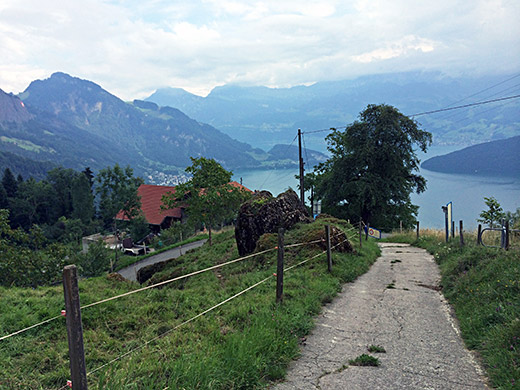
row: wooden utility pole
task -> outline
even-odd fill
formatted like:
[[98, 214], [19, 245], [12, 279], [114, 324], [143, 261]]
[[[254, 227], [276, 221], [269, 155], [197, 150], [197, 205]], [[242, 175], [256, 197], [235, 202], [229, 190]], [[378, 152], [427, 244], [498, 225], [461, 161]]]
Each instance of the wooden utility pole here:
[[68, 339], [72, 388], [74, 390], [87, 390], [87, 380], [82, 327], [80, 305], [79, 292], [77, 276], [77, 269], [75, 265], [67, 265], [63, 271], [63, 280], [66, 314], [66, 322]]
[[304, 195], [305, 194], [304, 187], [304, 163], [302, 153], [302, 146], [301, 129], [298, 129], [298, 134], [299, 156], [299, 170], [300, 192], [300, 199], [303, 206], [305, 206], [305, 202]]
[[276, 296], [276, 302], [281, 303], [283, 299], [283, 282], [284, 260], [284, 229], [279, 227], [278, 232], [278, 249], [277, 266], [277, 270], [276, 277], [277, 275]]

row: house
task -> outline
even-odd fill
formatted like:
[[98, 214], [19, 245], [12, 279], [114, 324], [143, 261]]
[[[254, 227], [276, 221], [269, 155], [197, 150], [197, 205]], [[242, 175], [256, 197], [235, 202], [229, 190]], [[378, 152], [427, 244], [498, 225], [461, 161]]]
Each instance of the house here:
[[[156, 233], [163, 229], [169, 228], [173, 222], [184, 222], [187, 216], [185, 207], [177, 207], [172, 209], [162, 210], [161, 208], [163, 195], [165, 195], [170, 192], [175, 193], [175, 187], [171, 186], [163, 186], [143, 184], [138, 188], [138, 196], [140, 196], [142, 214], [149, 224], [152, 231]], [[253, 192], [240, 184], [234, 181], [229, 184], [235, 187], [244, 189], [249, 192]], [[128, 219], [121, 210], [115, 217], [118, 220], [128, 220]]]
[[[142, 214], [150, 226], [151, 230], [154, 232], [169, 228], [173, 222], [179, 221], [181, 222], [185, 220], [186, 216], [184, 208], [180, 207], [164, 210], [161, 209], [163, 195], [165, 195], [170, 192], [175, 192], [175, 187], [171, 186], [163, 186], [143, 184], [138, 189], [138, 195], [141, 201], [141, 210]], [[121, 210], [115, 217], [118, 220], [128, 220], [128, 219]]]

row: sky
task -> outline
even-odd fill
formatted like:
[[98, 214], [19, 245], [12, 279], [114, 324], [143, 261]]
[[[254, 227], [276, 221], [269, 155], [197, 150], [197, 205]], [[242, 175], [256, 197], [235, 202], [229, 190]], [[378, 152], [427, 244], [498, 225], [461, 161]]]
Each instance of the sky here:
[[512, 73], [520, 71], [520, 0], [336, 0], [311, 1], [293, 0], [29, 0], [0, 0], [0, 90], [16, 93], [22, 92], [34, 80], [47, 78], [57, 70], [92, 81], [124, 100], [143, 99], [161, 87], [179, 87], [204, 97], [216, 86], [230, 84], [287, 87], [325, 81], [350, 79], [363, 75], [408, 71], [437, 71], [451, 76]]

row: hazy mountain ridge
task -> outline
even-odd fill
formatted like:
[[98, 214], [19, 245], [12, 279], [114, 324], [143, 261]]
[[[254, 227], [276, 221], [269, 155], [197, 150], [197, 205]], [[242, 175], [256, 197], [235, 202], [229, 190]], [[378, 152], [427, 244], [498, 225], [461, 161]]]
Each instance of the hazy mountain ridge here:
[[[506, 75], [457, 78], [446, 77], [435, 72], [415, 73], [406, 73], [366, 76], [351, 80], [317, 83], [310, 86], [301, 86], [289, 88], [243, 87], [231, 85], [217, 87], [206, 97], [199, 97], [182, 90], [165, 88], [158, 90], [145, 100], [180, 108], [188, 115], [218, 128], [236, 139], [259, 146], [267, 150], [276, 144], [290, 140], [298, 128], [308, 131], [348, 125], [357, 119], [357, 115], [369, 104], [389, 103], [407, 115], [443, 108], [459, 101], [461, 105], [469, 102], [485, 100], [497, 92], [500, 88], [463, 101], [461, 100], [485, 88], [508, 79]], [[423, 128], [433, 133], [435, 144], [454, 144], [462, 147], [484, 141], [504, 138], [520, 134], [520, 98], [492, 106], [478, 106], [462, 110], [417, 117]], [[324, 151], [324, 133], [308, 134], [308, 146]]]
[[425, 161], [421, 164], [421, 168], [439, 172], [461, 174], [491, 176], [503, 176], [520, 178], [520, 136], [517, 136], [501, 140], [493, 141], [475, 145], [444, 155], [431, 158]]
[[[202, 156], [215, 159], [227, 169], [272, 167], [285, 167], [289, 164], [298, 164], [284, 158], [280, 161], [262, 150], [253, 148], [248, 144], [235, 140], [211, 126], [192, 119], [176, 108], [159, 106], [154, 103], [138, 100], [128, 103], [109, 93], [95, 83], [58, 72], [47, 79], [34, 81], [19, 97], [4, 93], [0, 94], [0, 151], [9, 152], [36, 161], [49, 162], [80, 170], [88, 166], [95, 170], [117, 163], [132, 166], [138, 175], [144, 176], [147, 181], [152, 183], [175, 184], [176, 178], [182, 179], [185, 167], [191, 164], [190, 157]], [[38, 169], [33, 174], [39, 175]]]

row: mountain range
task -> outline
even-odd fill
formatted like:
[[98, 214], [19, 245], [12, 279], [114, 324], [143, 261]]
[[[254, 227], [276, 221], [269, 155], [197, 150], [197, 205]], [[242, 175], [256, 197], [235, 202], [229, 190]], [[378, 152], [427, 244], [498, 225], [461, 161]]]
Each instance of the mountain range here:
[[[184, 168], [191, 164], [190, 157], [202, 156], [215, 159], [227, 169], [287, 166], [289, 162], [286, 156], [279, 161], [271, 154], [234, 139], [211, 126], [192, 119], [177, 109], [170, 107], [160, 107], [154, 103], [136, 100], [130, 103], [123, 101], [92, 82], [61, 73], [54, 73], [50, 78], [32, 82], [24, 92], [17, 96], [0, 91], [0, 158], [0, 162], [7, 159], [8, 153], [21, 157], [18, 163], [25, 167], [33, 165], [34, 161], [44, 162], [45, 167], [59, 165], [81, 170], [89, 165], [94, 171], [116, 163], [132, 166], [137, 174], [142, 176], [150, 183], [172, 184], [183, 177]], [[41, 177], [41, 170], [34, 169], [33, 177]], [[28, 174], [15, 169], [15, 173]]]
[[[350, 125], [367, 105], [384, 103], [395, 106], [403, 113], [408, 116], [434, 110], [504, 97], [517, 94], [520, 86], [514, 82], [519, 75], [504, 75], [469, 77], [452, 77], [432, 72], [408, 72], [402, 73], [365, 76], [350, 80], [317, 83], [312, 85], [285, 88], [250, 87], [227, 85], [213, 89], [207, 97], [200, 97], [176, 88], [160, 88], [145, 100], [177, 108], [194, 118], [214, 126], [234, 138], [267, 150], [282, 140], [289, 141], [295, 135], [298, 128], [302, 129], [309, 147], [320, 150], [325, 150], [324, 137], [328, 128]], [[464, 147], [478, 143], [520, 135], [520, 98], [495, 103], [468, 107], [463, 109], [415, 116], [423, 129], [432, 132], [436, 145], [453, 145]]]

